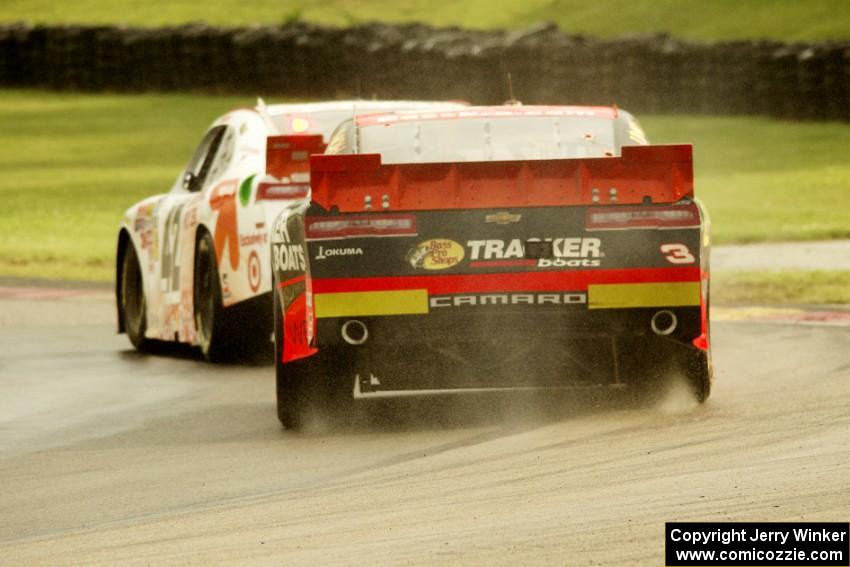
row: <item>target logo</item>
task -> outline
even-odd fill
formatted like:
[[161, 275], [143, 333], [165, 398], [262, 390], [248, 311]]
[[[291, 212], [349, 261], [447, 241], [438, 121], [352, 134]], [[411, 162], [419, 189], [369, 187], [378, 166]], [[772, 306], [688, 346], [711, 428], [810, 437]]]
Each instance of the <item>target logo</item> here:
[[248, 278], [250, 287], [253, 293], [259, 289], [261, 278], [261, 267], [258, 255], [256, 251], [252, 251], [249, 257], [248, 264]]

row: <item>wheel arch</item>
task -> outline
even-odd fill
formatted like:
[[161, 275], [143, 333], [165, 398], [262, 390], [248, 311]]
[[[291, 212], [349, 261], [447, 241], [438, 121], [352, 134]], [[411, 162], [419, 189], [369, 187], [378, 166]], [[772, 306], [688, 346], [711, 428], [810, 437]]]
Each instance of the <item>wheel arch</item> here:
[[202, 223], [198, 223], [195, 229], [194, 242], [195, 250], [197, 250], [198, 243], [205, 234], [209, 234], [212, 239], [213, 231], [206, 224]]

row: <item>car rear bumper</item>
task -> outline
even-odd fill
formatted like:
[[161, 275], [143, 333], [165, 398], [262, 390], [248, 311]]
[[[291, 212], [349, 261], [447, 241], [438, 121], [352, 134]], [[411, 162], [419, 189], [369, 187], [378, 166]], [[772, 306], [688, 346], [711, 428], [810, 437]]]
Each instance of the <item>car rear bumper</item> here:
[[[487, 312], [433, 312], [428, 315], [403, 315], [384, 317], [344, 317], [319, 319], [317, 327], [319, 347], [346, 344], [341, 331], [346, 322], [354, 319], [364, 322], [370, 335], [364, 346], [371, 348], [377, 345], [411, 345], [434, 346], [461, 341], [487, 343], [497, 340], [502, 343], [544, 342], [550, 344], [565, 340], [622, 337], [639, 337], [656, 334], [652, 328], [653, 317], [660, 312], [666, 311], [675, 315], [675, 327], [663, 335], [668, 339], [688, 344], [701, 334], [700, 307], [658, 307], [656, 308], [589, 310], [582, 308], [568, 309], [536, 310], [532, 313], [522, 309], [503, 309]], [[669, 325], [665, 325], [663, 330], [667, 332]]]
[[[322, 319], [318, 322], [318, 347], [338, 362], [330, 374], [347, 377], [355, 386], [355, 394], [361, 397], [506, 389], [626, 386], [648, 368], [659, 368], [682, 352], [696, 350], [692, 343], [701, 333], [700, 307], [602, 310], [539, 310], [531, 314], [523, 310], [482, 313], [437, 312], [426, 316], [360, 317], [367, 330], [366, 340], [357, 345], [348, 344], [341, 331], [348, 318]], [[660, 310], [674, 314], [676, 325], [667, 335], [652, 331], [651, 320]]]

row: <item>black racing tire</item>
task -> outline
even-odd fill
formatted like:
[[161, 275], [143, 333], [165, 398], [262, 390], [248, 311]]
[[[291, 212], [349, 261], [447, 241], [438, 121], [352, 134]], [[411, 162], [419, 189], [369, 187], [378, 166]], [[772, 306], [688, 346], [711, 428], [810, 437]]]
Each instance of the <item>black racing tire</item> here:
[[283, 318], [278, 295], [274, 292], [274, 319], [277, 413], [280, 421], [284, 428], [295, 431], [299, 431], [312, 424], [322, 427], [334, 427], [344, 424], [349, 417], [348, 412], [353, 402], [352, 390], [353, 382], [349, 384], [344, 378], [344, 374], [338, 364], [333, 364], [341, 357], [328, 347], [309, 357], [285, 363], [282, 362], [283, 346]]
[[284, 428], [291, 429], [300, 429], [303, 424], [300, 418], [302, 413], [297, 404], [298, 385], [291, 382], [288, 365], [282, 363], [283, 351], [283, 315], [281, 309], [281, 304], [277, 290], [277, 286], [273, 285], [273, 296], [274, 356], [276, 372], [276, 394], [278, 418]]
[[706, 351], [697, 350], [695, 351], [690, 351], [684, 358], [682, 365], [682, 373], [692, 394], [697, 402], [703, 403], [710, 397], [712, 382], [712, 368], [711, 364], [710, 353]]
[[698, 368], [701, 375], [695, 381], [695, 396], [700, 403], [704, 403], [710, 395], [713, 381], [713, 366], [710, 347], [711, 343], [710, 307], [711, 303], [710, 282], [710, 275], [706, 293], [706, 336], [709, 347], [702, 355], [701, 359], [698, 363]]
[[219, 275], [214, 246], [211, 236], [205, 232], [198, 240], [195, 253], [194, 272], [194, 291], [193, 295], [194, 311], [194, 318], [198, 344], [203, 355], [209, 362], [220, 362], [230, 360], [233, 354], [230, 344], [230, 326], [223, 306]]
[[[710, 395], [713, 379], [713, 370], [710, 347], [708, 351], [696, 350], [688, 350], [684, 356], [681, 365], [681, 371], [686, 380], [688, 386], [696, 401], [702, 404], [707, 400]], [[706, 321], [708, 322], [706, 330], [706, 338], [709, 345], [711, 344], [710, 321], [710, 279], [706, 295]]]
[[132, 243], [128, 241], [123, 254], [120, 293], [120, 302], [123, 327], [131, 343], [137, 350], [144, 351], [150, 346], [150, 341], [145, 337], [146, 329], [146, 300], [144, 292], [143, 279], [137, 254]]

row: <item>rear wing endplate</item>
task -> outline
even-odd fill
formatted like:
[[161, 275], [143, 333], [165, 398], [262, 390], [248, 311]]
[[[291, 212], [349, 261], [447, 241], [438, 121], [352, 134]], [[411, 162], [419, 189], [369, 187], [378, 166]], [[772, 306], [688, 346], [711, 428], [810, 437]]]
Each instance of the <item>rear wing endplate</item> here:
[[434, 210], [484, 208], [531, 207], [607, 204], [673, 203], [693, 196], [692, 145], [658, 145], [654, 146], [624, 146], [621, 157], [570, 159], [412, 164], [382, 165], [379, 154], [312, 155], [310, 165], [313, 202], [328, 210], [335, 206], [340, 212], [362, 212], [366, 210]]

